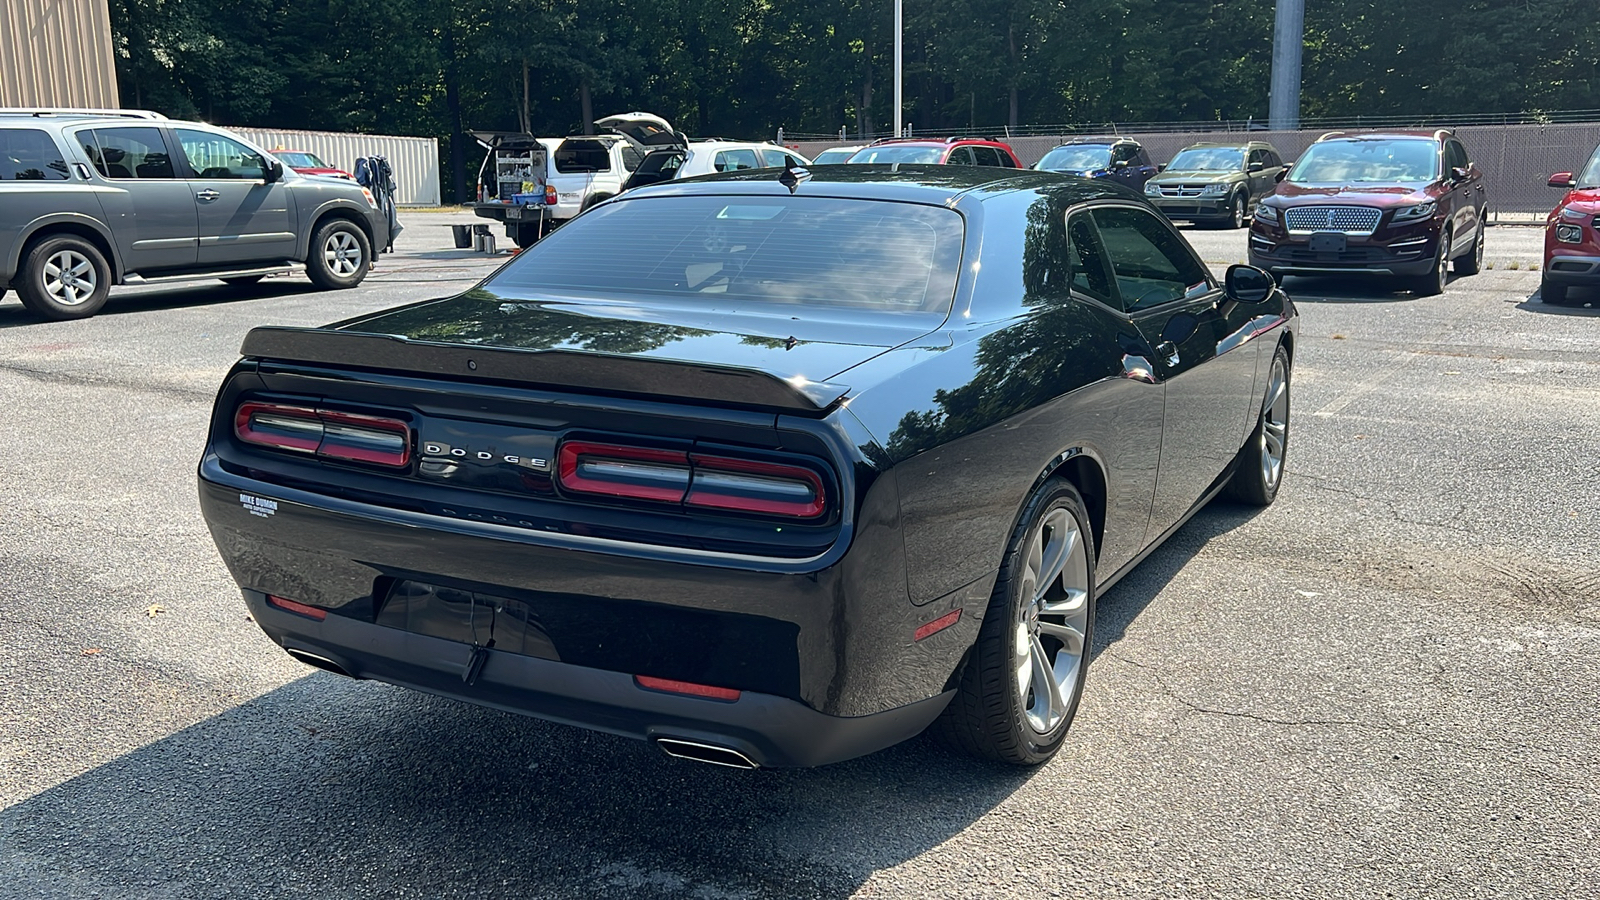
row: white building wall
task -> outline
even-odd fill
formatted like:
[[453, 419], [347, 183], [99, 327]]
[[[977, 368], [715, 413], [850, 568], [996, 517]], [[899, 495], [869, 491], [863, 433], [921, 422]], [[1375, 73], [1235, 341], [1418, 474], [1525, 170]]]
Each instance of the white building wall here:
[[266, 149], [302, 150], [313, 153], [332, 166], [354, 173], [355, 159], [366, 156], [385, 156], [392, 167], [397, 185], [396, 202], [402, 206], [435, 206], [440, 204], [440, 167], [437, 139], [430, 138], [289, 130], [280, 130], [227, 126], [231, 130]]

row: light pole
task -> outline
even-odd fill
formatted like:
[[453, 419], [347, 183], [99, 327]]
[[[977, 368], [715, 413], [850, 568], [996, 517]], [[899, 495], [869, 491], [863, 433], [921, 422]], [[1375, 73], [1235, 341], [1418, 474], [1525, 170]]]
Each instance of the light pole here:
[[893, 92], [894, 116], [894, 134], [896, 138], [903, 136], [902, 123], [902, 33], [903, 29], [902, 0], [894, 0], [894, 82]]
[[1292, 130], [1299, 127], [1301, 77], [1304, 26], [1304, 12], [1305, 0], [1277, 0], [1270, 86], [1269, 109], [1270, 127], [1275, 130]]

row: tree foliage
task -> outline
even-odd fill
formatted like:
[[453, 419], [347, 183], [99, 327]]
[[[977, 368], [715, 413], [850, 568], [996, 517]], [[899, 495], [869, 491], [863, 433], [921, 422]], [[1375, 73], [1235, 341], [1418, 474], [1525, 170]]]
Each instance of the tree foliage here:
[[[453, 169], [475, 164], [462, 131], [528, 128], [543, 134], [581, 133], [593, 116], [640, 108], [663, 115], [691, 134], [756, 137], [784, 126], [792, 132], [882, 131], [892, 119], [892, 0], [814, 0], [800, 4], [758, 0], [426, 0], [110, 0], [122, 95], [126, 104], [235, 125], [428, 135], [443, 138]], [[905, 119], [921, 132], [1012, 124], [1081, 121], [1211, 120], [1265, 115], [1275, 3], [1268, 0], [905, 0]], [[1307, 6], [1303, 109], [1305, 116], [1447, 114], [1600, 107], [1600, 5], [1590, 0], [1318, 0]]]

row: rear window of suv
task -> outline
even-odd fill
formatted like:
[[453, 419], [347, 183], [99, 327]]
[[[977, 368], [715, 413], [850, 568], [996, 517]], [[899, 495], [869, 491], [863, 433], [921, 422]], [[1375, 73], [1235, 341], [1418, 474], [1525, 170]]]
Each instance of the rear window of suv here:
[[46, 132], [36, 129], [0, 129], [0, 181], [65, 180], [70, 177], [68, 166], [54, 142]]
[[1439, 144], [1431, 139], [1396, 139], [1392, 140], [1335, 140], [1314, 144], [1300, 157], [1286, 179], [1295, 184], [1426, 183], [1438, 178]]
[[791, 304], [903, 313], [948, 312], [953, 300], [964, 228], [960, 214], [940, 207], [890, 202], [808, 197], [679, 196], [626, 199], [595, 208], [524, 252], [484, 286], [495, 293], [619, 298], [656, 296], [750, 305]]

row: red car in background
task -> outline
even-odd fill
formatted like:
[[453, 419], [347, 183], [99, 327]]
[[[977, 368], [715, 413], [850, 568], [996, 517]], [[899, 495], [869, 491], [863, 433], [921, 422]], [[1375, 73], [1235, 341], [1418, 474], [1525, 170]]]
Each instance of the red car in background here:
[[1598, 146], [1576, 178], [1572, 172], [1559, 172], [1549, 177], [1549, 186], [1563, 188], [1568, 191], [1547, 217], [1540, 295], [1544, 303], [1559, 304], [1566, 302], [1568, 289], [1575, 286], [1600, 287], [1600, 148]]
[[945, 139], [881, 139], [858, 151], [846, 161], [851, 164], [886, 164], [893, 163], [916, 164], [937, 164], [1023, 168], [1011, 146], [1001, 142], [978, 139], [952, 137]]
[[272, 154], [287, 166], [300, 174], [330, 176], [354, 181], [353, 176], [349, 173], [329, 165], [315, 154], [308, 151], [299, 150], [275, 149]]

